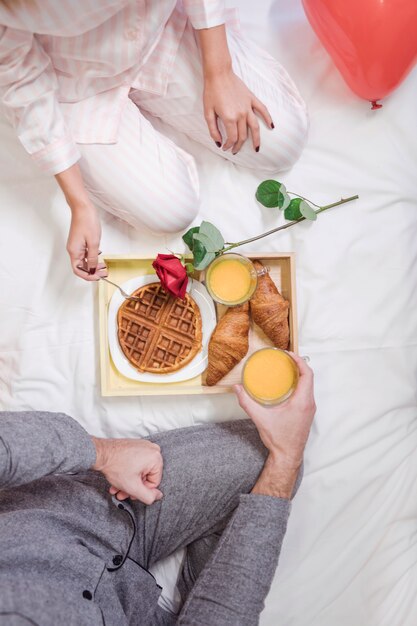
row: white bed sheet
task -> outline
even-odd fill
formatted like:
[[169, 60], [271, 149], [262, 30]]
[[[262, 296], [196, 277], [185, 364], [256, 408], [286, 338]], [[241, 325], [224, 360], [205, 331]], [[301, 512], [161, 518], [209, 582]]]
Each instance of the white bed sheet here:
[[[246, 33], [278, 57], [292, 74], [308, 104], [311, 124], [308, 146], [293, 171], [280, 177], [288, 187], [322, 204], [359, 192], [361, 200], [321, 215], [315, 224], [302, 224], [264, 242], [265, 250], [296, 251], [301, 354], [309, 354], [316, 374], [317, 415], [306, 454], [305, 478], [294, 505], [278, 571], [260, 621], [263, 626], [413, 626], [417, 623], [417, 314], [417, 128], [415, 104], [417, 71], [376, 112], [348, 90], [305, 19], [299, 0], [237, 2]], [[0, 400], [2, 408], [62, 410], [76, 417], [92, 434], [111, 436], [143, 435], [154, 431], [242, 416], [233, 397], [101, 398], [99, 387], [96, 289], [72, 276], [64, 248], [69, 215], [56, 183], [39, 174], [2, 118], [0, 122]], [[264, 175], [236, 168], [182, 137], [177, 139], [196, 156], [201, 176], [203, 202], [200, 217], [216, 222], [230, 241], [264, 231], [276, 223], [276, 212], [259, 207], [254, 199], [255, 188]], [[143, 236], [108, 216], [104, 218], [102, 249], [107, 253], [163, 252], [165, 248], [180, 249], [180, 237], [160, 239]], [[167, 585], [173, 584], [173, 569], [161, 571]]]

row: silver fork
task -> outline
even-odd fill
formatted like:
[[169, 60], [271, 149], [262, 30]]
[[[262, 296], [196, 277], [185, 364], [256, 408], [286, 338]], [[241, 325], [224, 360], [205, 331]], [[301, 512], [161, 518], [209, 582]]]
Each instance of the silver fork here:
[[112, 285], [117, 288], [125, 299], [132, 300], [137, 302], [141, 302], [141, 298], [134, 296], [130, 295], [126, 292], [118, 285], [107, 278], [103, 277], [100, 277], [100, 280], [102, 280]]

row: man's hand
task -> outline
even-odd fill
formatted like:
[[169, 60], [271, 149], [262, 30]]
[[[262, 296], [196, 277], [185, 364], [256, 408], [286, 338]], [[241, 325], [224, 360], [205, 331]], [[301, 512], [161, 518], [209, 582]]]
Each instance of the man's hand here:
[[313, 372], [303, 359], [294, 354], [290, 353], [298, 365], [300, 376], [297, 388], [290, 398], [285, 402], [277, 406], [267, 407], [262, 406], [249, 397], [241, 386], [236, 386], [236, 391], [240, 405], [256, 425], [261, 439], [269, 453], [264, 469], [254, 488], [253, 492], [287, 498], [291, 496], [298, 472], [302, 463], [304, 450], [309, 434], [316, 408], [313, 390]]
[[162, 479], [163, 461], [159, 446], [146, 440], [138, 439], [101, 439], [93, 437], [93, 442], [96, 448], [96, 462], [92, 469], [102, 472], [111, 485], [109, 491], [111, 495], [116, 495], [116, 499], [123, 500], [129, 497], [133, 500], [139, 500], [145, 504], [149, 505], [163, 497], [162, 493], [158, 488]]

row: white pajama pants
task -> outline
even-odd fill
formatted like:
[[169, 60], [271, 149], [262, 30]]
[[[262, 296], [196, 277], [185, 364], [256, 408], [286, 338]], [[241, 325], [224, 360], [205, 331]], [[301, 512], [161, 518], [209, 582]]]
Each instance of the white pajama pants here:
[[[132, 89], [122, 116], [117, 144], [107, 145], [99, 144], [79, 145], [82, 156], [80, 164], [86, 186], [95, 204], [139, 229], [145, 227], [154, 232], [165, 233], [183, 231], [196, 217], [199, 207], [199, 186], [197, 169], [193, 157], [177, 146], [172, 141], [156, 130], [142, 112], [161, 120], [224, 158], [242, 166], [266, 172], [277, 172], [290, 168], [300, 156], [306, 140], [308, 123], [305, 104], [287, 73], [278, 62], [234, 30], [228, 30], [228, 41], [234, 71], [257, 97], [267, 106], [276, 127], [271, 131], [260, 119], [261, 135], [261, 147], [258, 153], [254, 151], [251, 140], [247, 140], [237, 155], [222, 151], [211, 138], [204, 118], [202, 97], [203, 83], [201, 59], [194, 31], [188, 24], [182, 39], [166, 94], [162, 96]], [[224, 138], [224, 131], [220, 123], [220, 129]]]

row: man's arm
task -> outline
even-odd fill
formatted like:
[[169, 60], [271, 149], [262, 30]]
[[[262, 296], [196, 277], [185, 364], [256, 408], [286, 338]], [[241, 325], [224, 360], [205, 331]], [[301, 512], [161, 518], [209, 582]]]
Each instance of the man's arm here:
[[159, 446], [145, 439], [103, 439], [92, 437], [72, 418], [64, 414], [43, 412], [0, 412], [0, 489], [11, 488], [23, 485], [51, 474], [74, 473], [91, 469], [102, 472], [110, 484], [110, 494], [121, 500], [128, 498], [137, 499], [148, 505], [162, 498], [162, 492], [158, 489], [162, 476], [163, 462]]
[[294, 355], [300, 370], [300, 380], [297, 390], [289, 401], [277, 407], [267, 408], [261, 407], [247, 396], [241, 388], [237, 390], [239, 401], [256, 425], [262, 440], [269, 452], [265, 465], [251, 493], [241, 495], [239, 504], [222, 535], [217, 548], [198, 578], [179, 616], [177, 624], [184, 626], [253, 626], [257, 624], [276, 569], [291, 507], [290, 501], [302, 463], [303, 453], [315, 411], [311, 370], [303, 361]]
[[[222, 535], [216, 550], [199, 577], [179, 617], [178, 624], [198, 626], [253, 626], [258, 624], [259, 616], [264, 607], [264, 602], [276, 570], [291, 508], [290, 496], [294, 487], [296, 474], [285, 478], [281, 467], [271, 465], [263, 471], [251, 494], [240, 495], [239, 504]], [[284, 490], [281, 493], [275, 489], [276, 478]]]
[[53, 473], [64, 473], [84, 471], [92, 467], [96, 460], [96, 451], [92, 439], [82, 427], [75, 420], [64, 414], [56, 413], [28, 411], [29, 412], [0, 412], [0, 488], [7, 488], [19, 486]]

